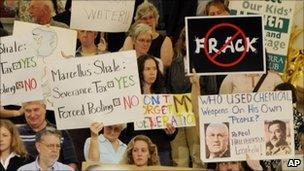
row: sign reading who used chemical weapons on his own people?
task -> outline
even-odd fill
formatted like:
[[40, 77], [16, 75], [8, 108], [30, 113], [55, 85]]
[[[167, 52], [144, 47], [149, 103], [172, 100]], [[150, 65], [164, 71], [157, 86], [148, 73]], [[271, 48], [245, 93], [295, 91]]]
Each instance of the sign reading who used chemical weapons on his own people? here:
[[9, 36], [7, 37], [1, 37], [0, 40], [0, 96], [1, 105], [9, 105], [16, 104], [20, 105], [20, 103], [27, 101], [35, 100], [39, 100], [43, 99], [40, 79], [37, 61], [37, 57], [34, 51], [29, 48], [26, 38], [20, 36], [18, 37]]
[[192, 110], [192, 105], [191, 94], [155, 94], [151, 95], [142, 95], [143, 106], [143, 110], [144, 120], [135, 122], [134, 125], [134, 130], [161, 129], [166, 128], [167, 123], [171, 124], [175, 127], [182, 127], [195, 126], [196, 123], [194, 114]]
[[100, 1], [72, 1], [71, 18], [71, 28], [77, 29], [97, 31], [108, 32], [124, 32], [128, 31], [131, 23], [135, 4], [135, 0], [121, 0], [109, 1], [104, 0]]
[[231, 14], [236, 15], [246, 15], [259, 14], [264, 15], [263, 20], [264, 20], [265, 36], [265, 44], [269, 59], [269, 67], [274, 70], [280, 72], [284, 72], [285, 63], [287, 55], [290, 35], [293, 22], [293, 18], [294, 14], [296, 1], [290, 0], [279, 0], [275, 1], [271, 0], [256, 1], [248, 0], [242, 1], [230, 1], [229, 5], [229, 9], [231, 9]]
[[[263, 31], [262, 16], [252, 16], [248, 17], [240, 16], [217, 16], [215, 17], [186, 17], [186, 32], [188, 65], [190, 63], [190, 68], [194, 67], [199, 75], [216, 75], [238, 73], [264, 73], [266, 68], [265, 63], [265, 55], [263, 39]], [[188, 71], [190, 74], [190, 69]]]
[[137, 66], [135, 51], [124, 51], [126, 52], [111, 53], [84, 58], [69, 59], [52, 63], [50, 67], [49, 78], [51, 78], [52, 86], [52, 97], [54, 100], [54, 109], [56, 116], [56, 121], [58, 129], [69, 129], [89, 127], [92, 122], [102, 122], [106, 125], [138, 121], [143, 119], [143, 116], [141, 112], [140, 89], [138, 71], [133, 69], [138, 67]]
[[[201, 157], [204, 162], [237, 161], [246, 160], [246, 155], [249, 155], [251, 159], [255, 160], [292, 158], [294, 155], [294, 136], [293, 119], [292, 96], [290, 91], [276, 91], [272, 92], [246, 93], [219, 95], [200, 96], [199, 101], [201, 144]], [[281, 132], [281, 135], [273, 132]]]

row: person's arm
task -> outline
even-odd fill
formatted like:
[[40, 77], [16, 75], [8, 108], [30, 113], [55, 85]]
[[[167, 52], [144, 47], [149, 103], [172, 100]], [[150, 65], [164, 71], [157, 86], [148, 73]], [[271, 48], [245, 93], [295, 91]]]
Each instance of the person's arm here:
[[175, 126], [169, 123], [167, 123], [166, 128], [164, 130], [166, 134], [170, 141], [174, 140], [177, 134], [177, 129], [174, 127]]
[[133, 46], [133, 42], [131, 37], [129, 36], [127, 36], [124, 42], [123, 46], [119, 51], [133, 50], [134, 49]]
[[0, 108], [0, 118], [7, 118], [20, 116], [24, 114], [23, 108], [21, 108], [18, 110], [12, 110], [4, 109], [1, 105]]
[[166, 37], [161, 47], [160, 57], [162, 61], [165, 68], [169, 67], [171, 64], [174, 53], [173, 50], [172, 42], [170, 38], [166, 36]]
[[199, 110], [198, 99], [201, 93], [200, 90], [200, 82], [199, 78], [200, 78], [197, 74], [194, 68], [192, 70], [193, 74], [190, 78], [191, 86], [191, 94], [192, 104], [193, 112], [195, 116], [196, 122], [196, 126], [198, 134], [199, 136]]
[[89, 145], [88, 155], [88, 160], [92, 161], [97, 162], [100, 160], [100, 155], [98, 139], [99, 132], [103, 129], [104, 126], [103, 123], [99, 123], [95, 122], [90, 126], [91, 136], [90, 142]]

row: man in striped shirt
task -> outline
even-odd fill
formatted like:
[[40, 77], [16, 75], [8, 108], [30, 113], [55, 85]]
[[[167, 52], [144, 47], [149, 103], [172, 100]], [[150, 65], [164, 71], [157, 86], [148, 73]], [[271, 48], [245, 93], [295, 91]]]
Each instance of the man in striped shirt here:
[[[26, 125], [19, 127], [19, 132], [22, 139], [24, 143], [29, 154], [36, 158], [38, 154], [37, 150], [35, 146], [35, 138], [37, 133], [41, 131], [46, 129], [46, 127], [52, 127], [56, 128], [56, 126], [50, 123], [46, 120], [46, 106], [44, 102], [40, 100], [41, 101], [33, 101], [27, 102], [22, 104], [25, 114]], [[61, 133], [62, 134], [61, 143], [60, 158], [57, 160], [60, 162], [68, 165], [75, 169], [77, 168], [78, 159], [77, 158], [73, 142], [69, 134], [66, 130], [62, 130]]]

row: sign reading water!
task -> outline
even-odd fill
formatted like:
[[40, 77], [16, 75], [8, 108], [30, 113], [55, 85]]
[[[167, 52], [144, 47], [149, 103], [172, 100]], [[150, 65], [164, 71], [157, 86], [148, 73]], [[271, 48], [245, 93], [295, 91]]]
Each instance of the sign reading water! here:
[[292, 96], [290, 91], [276, 91], [274, 92], [244, 93], [220, 95], [199, 96], [199, 109], [201, 144], [201, 157], [204, 162], [237, 161], [246, 160], [246, 153], [250, 158], [255, 160], [292, 158], [294, 155], [294, 134], [293, 121]]
[[79, 0], [75, 1], [72, 1], [71, 18], [71, 28], [77, 29], [97, 31], [110, 32], [125, 32], [129, 29], [132, 19], [135, 4], [135, 0], [118, 0], [112, 1], [106, 0], [98, 1]]
[[166, 128], [166, 124], [169, 123], [176, 127], [180, 127], [195, 126], [195, 117], [193, 111], [192, 112], [191, 94], [154, 94], [152, 95], [144, 95], [142, 96], [144, 115], [144, 120], [135, 122], [134, 125], [135, 130], [159, 129]]
[[50, 67], [49, 77], [52, 83], [52, 97], [54, 101], [54, 108], [56, 116], [56, 121], [58, 129], [68, 129], [89, 127], [92, 122], [102, 122], [106, 125], [138, 121], [143, 119], [141, 112], [140, 89], [139, 78], [137, 68], [136, 56], [135, 51], [125, 51], [127, 52], [112, 53], [83, 58], [69, 59], [52, 63]]
[[37, 62], [37, 57], [34, 52], [34, 51], [29, 48], [27, 42], [25, 38], [19, 37], [7, 36], [9, 37], [0, 37], [0, 95], [1, 105], [18, 104], [26, 101], [39, 100], [43, 99], [41, 86]]

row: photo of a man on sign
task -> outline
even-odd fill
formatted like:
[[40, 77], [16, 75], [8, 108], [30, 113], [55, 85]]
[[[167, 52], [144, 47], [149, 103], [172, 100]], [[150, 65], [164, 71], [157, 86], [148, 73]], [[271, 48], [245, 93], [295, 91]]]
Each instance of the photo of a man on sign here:
[[219, 158], [230, 157], [229, 140], [229, 127], [228, 123], [211, 123], [209, 124], [205, 124], [206, 146], [206, 158], [212, 159], [213, 158]]
[[269, 123], [265, 122], [265, 126], [268, 125], [267, 127], [268, 129], [268, 136], [269, 140], [266, 144], [266, 154], [267, 156], [274, 155], [281, 155], [290, 154], [291, 152], [291, 148], [288, 142], [287, 141], [287, 123], [281, 120], [275, 120], [271, 121]]

